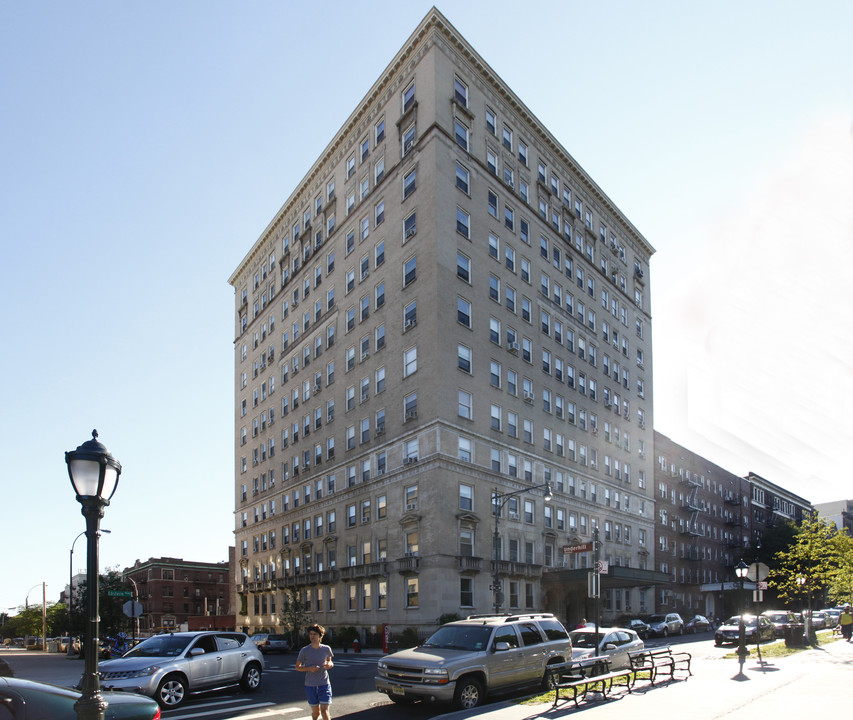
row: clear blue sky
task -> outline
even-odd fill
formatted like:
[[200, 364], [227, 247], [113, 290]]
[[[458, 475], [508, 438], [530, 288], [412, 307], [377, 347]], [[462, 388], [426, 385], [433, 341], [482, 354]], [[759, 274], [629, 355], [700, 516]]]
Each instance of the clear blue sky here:
[[[0, 230], [6, 296], [2, 306], [2, 516], [0, 520], [0, 610], [22, 605], [31, 587], [45, 581], [52, 601], [67, 582], [71, 542], [85, 528], [66, 473], [63, 454], [87, 439], [93, 427], [125, 468], [103, 524], [101, 567], [116, 567], [161, 554], [206, 561], [224, 560], [233, 538], [233, 294], [226, 280], [294, 187], [431, 6], [428, 2], [22, 2], [0, 2]], [[853, 306], [843, 272], [853, 241], [853, 60], [850, 52], [851, 2], [524, 2], [457, 0], [437, 6], [658, 249], [652, 265], [656, 429], [735, 473], [757, 472], [814, 502], [853, 497], [847, 453], [853, 445]], [[82, 539], [74, 552], [75, 571], [86, 563]]]

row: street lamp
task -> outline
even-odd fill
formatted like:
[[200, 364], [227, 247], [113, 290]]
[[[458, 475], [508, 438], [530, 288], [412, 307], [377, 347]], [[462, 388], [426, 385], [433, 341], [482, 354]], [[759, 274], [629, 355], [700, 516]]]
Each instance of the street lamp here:
[[83, 515], [86, 520], [87, 554], [87, 625], [84, 648], [85, 664], [81, 685], [82, 694], [75, 704], [78, 720], [104, 720], [106, 704], [100, 692], [100, 681], [97, 670], [99, 625], [98, 572], [98, 555], [99, 523], [104, 514], [104, 508], [109, 502], [117, 487], [122, 466], [98, 440], [97, 430], [93, 430], [92, 439], [65, 454], [69, 476]]
[[495, 487], [493, 491], [492, 500], [494, 519], [493, 552], [493, 580], [490, 588], [494, 594], [494, 613], [499, 614], [503, 602], [503, 594], [499, 571], [500, 551], [499, 521], [504, 505], [513, 497], [540, 488], [544, 488], [544, 500], [549, 503], [553, 496], [550, 482], [540, 484], [507, 493], [500, 493]]
[[[73, 625], [74, 596], [73, 587], [73, 555], [76, 542], [79, 538], [86, 534], [86, 531], [83, 531], [75, 537], [75, 538], [70, 549], [69, 560], [69, 583], [68, 606], [68, 611], [69, 625]], [[99, 531], [110, 535], [111, 531], [107, 529], [102, 529]]]
[[[739, 617], [739, 641], [738, 654], [742, 662], [747, 653], [746, 646], [745, 637], [744, 604], [744, 581], [750, 567], [741, 559], [739, 563], [735, 566], [735, 572], [740, 581], [741, 597], [742, 605]], [[756, 621], [756, 633], [758, 633], [757, 619]]]

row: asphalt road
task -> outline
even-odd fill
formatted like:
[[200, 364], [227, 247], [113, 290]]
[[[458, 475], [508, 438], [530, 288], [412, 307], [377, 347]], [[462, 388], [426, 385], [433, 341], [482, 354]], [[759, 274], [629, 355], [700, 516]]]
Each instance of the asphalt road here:
[[[310, 711], [305, 700], [303, 688], [304, 677], [294, 669], [296, 653], [266, 655], [266, 666], [261, 687], [257, 692], [249, 694], [234, 688], [210, 692], [190, 697], [182, 708], [162, 712], [164, 720], [303, 720], [310, 718]], [[401, 709], [374, 689], [373, 679], [379, 654], [365, 652], [358, 654], [337, 652], [331, 676], [334, 694], [332, 716], [339, 718], [346, 716], [350, 720], [399, 720]], [[82, 661], [58, 655], [20, 651], [3, 651], [0, 655], [13, 669], [15, 676], [64, 685], [72, 685], [78, 680], [83, 669]], [[729, 647], [715, 648], [711, 632], [702, 634], [650, 639], [645, 644], [650, 647], [665, 645], [682, 646], [696, 657], [721, 657], [733, 650]], [[405, 707], [406, 720], [428, 720], [451, 711], [448, 706], [418, 703]]]

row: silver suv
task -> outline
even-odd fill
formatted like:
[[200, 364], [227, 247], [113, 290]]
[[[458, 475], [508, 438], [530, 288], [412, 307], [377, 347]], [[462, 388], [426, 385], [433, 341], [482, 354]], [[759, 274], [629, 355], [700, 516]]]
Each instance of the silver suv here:
[[477, 615], [443, 625], [423, 645], [386, 656], [379, 661], [375, 681], [376, 689], [398, 703], [426, 700], [452, 703], [460, 709], [474, 708], [483, 702], [487, 694], [535, 685], [550, 687], [551, 678], [547, 665], [570, 661], [572, 657], [572, 646], [568, 632], [553, 614], [517, 614], [513, 615]]
[[237, 632], [185, 632], [152, 636], [140, 643], [122, 657], [98, 663], [102, 689], [135, 692], [154, 698], [163, 709], [172, 709], [181, 705], [188, 694], [203, 690], [238, 684], [246, 691], [253, 691], [259, 687], [264, 664], [263, 655], [252, 640], [245, 634]]
[[658, 635], [665, 638], [675, 634], [683, 635], [685, 631], [684, 625], [684, 621], [678, 613], [667, 613], [648, 616], [645, 621], [649, 626], [649, 636], [654, 636]]

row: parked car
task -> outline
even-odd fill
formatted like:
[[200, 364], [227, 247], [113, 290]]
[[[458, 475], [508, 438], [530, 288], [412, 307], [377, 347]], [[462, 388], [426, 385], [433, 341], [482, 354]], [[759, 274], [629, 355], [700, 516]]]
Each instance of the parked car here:
[[[0, 677], [0, 709], [5, 708], [0, 716], [24, 720], [76, 720], [78, 716], [74, 706], [81, 696], [80, 691], [54, 685], [11, 677]], [[130, 693], [101, 692], [107, 705], [104, 715], [105, 720], [159, 720], [162, 713], [156, 702], [147, 697]]]
[[[775, 628], [768, 618], [763, 616], [744, 615], [745, 635], [745, 642], [752, 643], [770, 641], [775, 638]], [[714, 638], [716, 647], [727, 643], [734, 644], [739, 643], [739, 635], [740, 615], [729, 617], [716, 631]]]
[[774, 627], [774, 633], [777, 638], [785, 636], [786, 629], [802, 623], [793, 612], [782, 610], [767, 610], [761, 614], [768, 619]]
[[823, 611], [812, 611], [811, 616], [811, 625], [814, 630], [819, 630], [827, 628], [827, 620], [826, 616]]
[[635, 632], [641, 639], [645, 640], [649, 634], [649, 625], [641, 619], [637, 618], [628, 621], [625, 627]]
[[595, 656], [602, 656], [610, 659], [611, 669], [630, 668], [629, 651], [644, 649], [644, 643], [633, 630], [621, 628], [598, 628], [598, 642], [596, 646], [596, 633], [594, 628], [585, 628], [571, 631], [570, 636], [572, 643], [572, 660], [580, 660]]
[[827, 628], [834, 628], [838, 625], [841, 612], [841, 610], [835, 609], [829, 609], [821, 611], [824, 613]]
[[251, 640], [255, 642], [256, 646], [260, 649], [267, 639], [269, 637], [269, 633], [257, 633], [251, 636]]
[[290, 643], [288, 636], [280, 634], [270, 634], [260, 643], [256, 643], [263, 654], [274, 652], [284, 653], [290, 650]]
[[702, 615], [695, 615], [688, 620], [687, 620], [684, 626], [685, 632], [689, 633], [706, 632], [712, 630], [712, 623], [708, 618]]
[[657, 614], [647, 617], [646, 621], [649, 626], [649, 635], [666, 637], [675, 634], [684, 635], [684, 621], [678, 613], [668, 613], [666, 614]]
[[443, 625], [420, 646], [385, 656], [378, 662], [375, 683], [376, 689], [398, 703], [426, 700], [453, 703], [458, 709], [470, 709], [482, 704], [488, 694], [537, 685], [550, 688], [552, 677], [548, 670], [548, 665], [571, 661], [572, 649], [569, 633], [554, 615], [543, 613], [510, 615], [477, 615]]
[[239, 684], [246, 691], [253, 691], [259, 687], [264, 666], [263, 654], [245, 633], [201, 631], [157, 635], [146, 639], [120, 658], [99, 662], [102, 688], [110, 690], [121, 690], [139, 693], [153, 697], [164, 710], [179, 707], [189, 694], [211, 688]]

